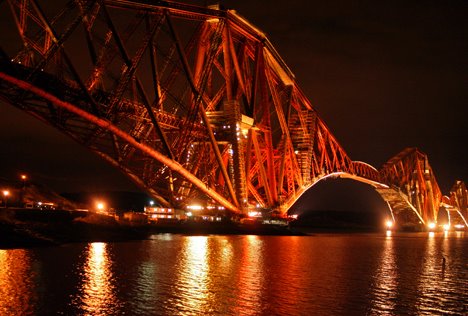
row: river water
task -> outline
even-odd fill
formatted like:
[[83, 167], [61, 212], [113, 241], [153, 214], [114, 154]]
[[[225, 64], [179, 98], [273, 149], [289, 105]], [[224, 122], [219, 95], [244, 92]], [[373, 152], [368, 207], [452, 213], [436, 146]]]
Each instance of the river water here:
[[0, 315], [468, 315], [468, 234], [452, 232], [448, 233], [380, 234], [322, 234], [306, 236], [188, 236], [167, 234], [155, 235], [149, 240], [112, 243], [82, 243], [53, 247], [26, 249], [0, 250]]

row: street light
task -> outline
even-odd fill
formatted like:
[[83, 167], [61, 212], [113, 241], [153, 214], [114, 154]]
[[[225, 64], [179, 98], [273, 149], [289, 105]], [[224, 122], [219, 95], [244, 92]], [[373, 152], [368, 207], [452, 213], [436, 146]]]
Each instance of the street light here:
[[387, 220], [386, 223], [387, 230], [390, 230], [393, 226], [393, 221], [389, 220]]
[[96, 206], [98, 210], [98, 212], [102, 212], [105, 206], [103, 202], [97, 202]]
[[4, 190], [3, 193], [5, 202], [4, 203], [6, 209], [7, 207], [7, 200], [10, 193], [8, 190]]
[[429, 222], [428, 227], [430, 231], [434, 230], [436, 227], [436, 223], [432, 222]]
[[24, 189], [25, 185], [27, 179], [27, 175], [23, 174], [22, 173], [20, 177], [23, 183], [23, 187]]
[[22, 187], [20, 197], [20, 203], [24, 205], [23, 206], [26, 204], [25, 201], [24, 194], [25, 196], [26, 184], [27, 176], [26, 174], [22, 174], [21, 173], [20, 178], [22, 182]]

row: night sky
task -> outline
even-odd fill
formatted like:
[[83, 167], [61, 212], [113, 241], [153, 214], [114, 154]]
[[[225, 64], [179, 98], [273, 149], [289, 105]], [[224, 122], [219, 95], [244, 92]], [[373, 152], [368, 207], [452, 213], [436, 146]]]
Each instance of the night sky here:
[[[464, 0], [437, 1], [327, 1], [294, 0], [284, 1], [220, 1], [224, 7], [234, 9], [265, 33], [295, 75], [300, 86], [351, 158], [367, 162], [378, 168], [387, 160], [407, 147], [417, 147], [427, 154], [442, 190], [446, 194], [456, 179], [468, 182], [468, 112], [466, 108], [468, 97], [468, 2]], [[89, 190], [136, 190], [132, 183], [88, 151], [54, 130], [4, 103], [0, 103], [0, 177], [14, 177], [21, 172], [27, 172], [34, 178], [60, 192]], [[1, 10], [7, 9], [6, 3], [2, 3]], [[6, 38], [0, 36], [2, 46]]]

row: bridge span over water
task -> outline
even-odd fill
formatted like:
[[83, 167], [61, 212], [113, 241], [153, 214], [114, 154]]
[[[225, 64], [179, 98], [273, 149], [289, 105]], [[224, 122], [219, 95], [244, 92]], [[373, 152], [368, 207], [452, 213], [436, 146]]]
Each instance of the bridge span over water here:
[[388, 204], [395, 222], [404, 225], [429, 225], [436, 222], [441, 208], [448, 213], [451, 224], [468, 226], [467, 188], [459, 180], [446, 197], [441, 193], [427, 156], [416, 148], [407, 148], [389, 160], [378, 170], [365, 162], [352, 161], [299, 87], [292, 72], [263, 33], [234, 11], [211, 7], [207, 8], [166, 1], [128, 0], [72, 0], [58, 7], [36, 0], [7, 0], [0, 4], [1, 10], [9, 10], [10, 28], [18, 31], [13, 40], [5, 31], [1, 36], [0, 77], [0, 97], [8, 103], [55, 127], [118, 168], [165, 207], [181, 208], [195, 200], [216, 204], [237, 215], [259, 208], [285, 213], [302, 194], [319, 181], [328, 177], [350, 178], [371, 185]]

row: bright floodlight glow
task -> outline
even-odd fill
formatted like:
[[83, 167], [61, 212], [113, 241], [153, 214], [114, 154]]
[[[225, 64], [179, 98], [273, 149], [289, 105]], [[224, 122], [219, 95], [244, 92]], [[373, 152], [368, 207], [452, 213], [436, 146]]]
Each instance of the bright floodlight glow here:
[[96, 205], [98, 210], [103, 210], [104, 208], [104, 203], [100, 202], [99, 201]]
[[255, 211], [250, 211], [249, 213], [248, 211], [248, 216], [251, 217], [257, 217], [261, 216], [261, 212]]
[[149, 203], [152, 207], [154, 205], [154, 201], [152, 200], [150, 200]]
[[430, 222], [428, 225], [428, 226], [430, 229], [434, 229], [436, 226], [437, 225], [433, 222]]
[[28, 177], [24, 174], [22, 174], [21, 177], [22, 180], [26, 180], [27, 178]]
[[10, 193], [8, 190], [4, 190], [3, 193], [3, 194], [6, 198]]
[[391, 228], [393, 225], [393, 221], [389, 220], [386, 221], [386, 226], [387, 228]]
[[196, 210], [202, 210], [203, 208], [203, 206], [199, 205], [189, 205], [188, 204], [187, 209]]
[[444, 230], [447, 231], [450, 229], [450, 224], [447, 224], [443, 225]]
[[465, 227], [463, 224], [457, 224], [453, 226], [456, 227], [454, 228], [461, 229]]

